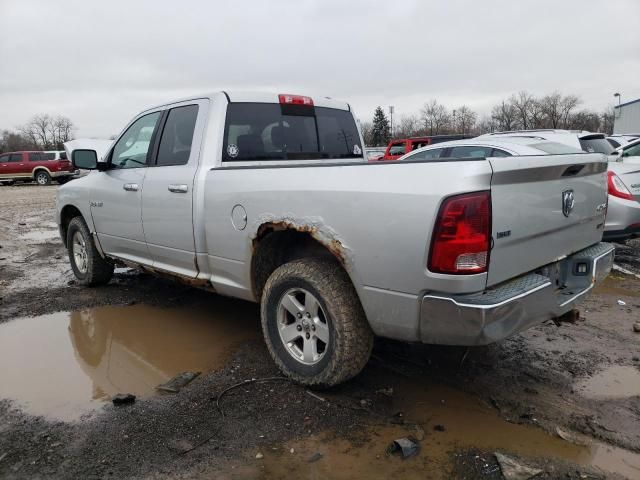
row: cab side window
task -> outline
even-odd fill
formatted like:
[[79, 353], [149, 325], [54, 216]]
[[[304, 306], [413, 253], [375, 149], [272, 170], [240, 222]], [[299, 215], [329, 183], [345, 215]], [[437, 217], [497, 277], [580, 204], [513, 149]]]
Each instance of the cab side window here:
[[11, 154], [8, 161], [11, 162], [22, 162], [23, 160], [23, 154], [19, 153], [13, 153], [15, 154]]
[[155, 112], [144, 116], [135, 121], [120, 138], [114, 146], [111, 157], [111, 164], [112, 168], [139, 168], [147, 166], [147, 159], [150, 149], [152, 138], [157, 128], [159, 120], [161, 116], [161, 112]]
[[8, 154], [3, 154], [5, 155], [0, 155], [0, 163], [5, 163], [9, 162], [10, 155]]
[[196, 121], [198, 113], [198, 105], [189, 105], [171, 109], [168, 115], [164, 126], [157, 156], [157, 166], [182, 165], [187, 164], [190, 156]]
[[444, 148], [437, 148], [435, 149], [431, 149], [418, 152], [407, 157], [403, 160], [428, 160], [437, 159], [441, 157], [443, 152], [444, 152]]
[[476, 146], [457, 146], [452, 148], [449, 157], [452, 158], [483, 158], [490, 157], [492, 152], [492, 148], [488, 147]]

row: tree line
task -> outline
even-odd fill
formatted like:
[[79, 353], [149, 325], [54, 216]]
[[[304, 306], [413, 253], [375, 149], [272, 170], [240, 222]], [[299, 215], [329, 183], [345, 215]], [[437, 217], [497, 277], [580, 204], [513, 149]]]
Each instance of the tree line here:
[[75, 127], [73, 123], [69, 118], [60, 115], [54, 116], [47, 114], [36, 115], [28, 122], [24, 125], [20, 126], [13, 130], [3, 130], [0, 134], [0, 153], [13, 151], [34, 150], [62, 150], [65, 142], [73, 140]]
[[417, 136], [451, 134], [477, 135], [498, 131], [551, 128], [556, 129], [585, 130], [595, 132], [611, 133], [613, 129], [614, 114], [613, 107], [601, 112], [588, 109], [580, 109], [582, 102], [577, 95], [564, 95], [558, 92], [538, 97], [526, 91], [521, 91], [493, 106], [490, 114], [479, 117], [477, 113], [465, 105], [451, 109], [435, 100], [431, 100], [425, 103], [418, 113], [401, 116], [398, 122], [394, 122], [392, 133], [390, 122], [381, 106], [376, 108], [372, 121], [362, 122], [361, 126], [365, 144], [369, 146], [385, 146], [389, 140]]

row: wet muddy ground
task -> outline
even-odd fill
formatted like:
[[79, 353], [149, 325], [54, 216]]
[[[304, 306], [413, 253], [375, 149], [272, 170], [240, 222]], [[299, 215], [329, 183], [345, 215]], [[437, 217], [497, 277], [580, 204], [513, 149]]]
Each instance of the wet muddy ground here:
[[[0, 478], [338, 478], [503, 478], [494, 454], [499, 451], [543, 472], [536, 478], [640, 478], [640, 333], [633, 333], [633, 323], [640, 321], [639, 240], [620, 248], [617, 262], [626, 273], [617, 270], [582, 306], [580, 320], [573, 324], [543, 324], [500, 344], [474, 349], [409, 345], [379, 340], [365, 372], [349, 383], [329, 391], [311, 392], [280, 378], [260, 339], [258, 310], [255, 305], [206, 293], [122, 268], [108, 286], [88, 290], [75, 285], [53, 219], [55, 187], [17, 186], [0, 189]], [[404, 460], [386, 452], [391, 440], [409, 436], [421, 446], [418, 455]], [[176, 394], [163, 393], [155, 388], [183, 371], [203, 373]], [[115, 393], [132, 393], [139, 396], [135, 404], [116, 407], [109, 400]]]

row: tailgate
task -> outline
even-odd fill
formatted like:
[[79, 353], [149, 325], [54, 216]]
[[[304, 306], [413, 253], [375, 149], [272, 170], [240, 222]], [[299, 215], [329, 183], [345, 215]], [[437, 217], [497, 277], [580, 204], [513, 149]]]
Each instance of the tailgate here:
[[607, 198], [606, 158], [600, 154], [571, 154], [488, 158], [493, 170], [491, 185], [492, 207], [492, 229], [493, 247], [490, 254], [487, 286], [490, 286], [536, 269], [596, 243], [602, 239]]

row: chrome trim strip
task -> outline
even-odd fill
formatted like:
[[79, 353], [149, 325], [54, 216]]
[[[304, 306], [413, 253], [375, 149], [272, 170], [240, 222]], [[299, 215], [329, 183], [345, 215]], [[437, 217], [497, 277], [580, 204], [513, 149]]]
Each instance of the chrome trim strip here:
[[426, 295], [422, 298], [428, 298], [440, 300], [446, 300], [450, 301], [456, 305], [461, 307], [478, 309], [481, 310], [496, 308], [534, 293], [547, 287], [551, 286], [551, 282], [549, 281], [543, 284], [528, 291], [507, 299], [501, 302], [494, 304], [483, 305], [473, 304], [468, 304], [459, 302], [452, 298], [448, 297], [443, 297], [435, 295]]

